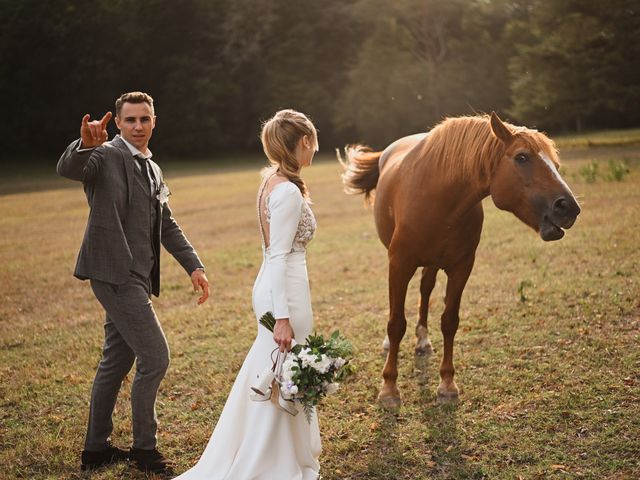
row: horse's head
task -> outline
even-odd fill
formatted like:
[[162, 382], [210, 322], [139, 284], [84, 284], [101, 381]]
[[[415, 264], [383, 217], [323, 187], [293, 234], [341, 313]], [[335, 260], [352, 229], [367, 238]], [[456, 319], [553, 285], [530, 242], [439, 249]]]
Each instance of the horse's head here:
[[556, 150], [552, 141], [543, 133], [520, 127], [510, 128], [501, 121], [494, 111], [491, 116], [491, 130], [503, 147], [498, 149], [502, 154], [494, 165], [490, 181], [490, 193], [495, 204], [498, 208], [509, 211], [538, 232], [544, 241], [558, 240], [564, 236], [564, 230], [572, 226], [580, 212], [580, 208], [574, 196], [558, 171], [559, 164]]

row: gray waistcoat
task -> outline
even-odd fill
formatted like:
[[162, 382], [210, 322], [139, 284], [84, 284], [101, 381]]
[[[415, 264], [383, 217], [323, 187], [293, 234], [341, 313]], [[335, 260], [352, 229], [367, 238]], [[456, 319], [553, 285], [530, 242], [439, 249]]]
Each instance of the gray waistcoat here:
[[124, 225], [124, 230], [133, 258], [131, 270], [145, 278], [150, 278], [153, 269], [159, 267], [159, 245], [157, 245], [157, 236], [156, 231], [158, 223], [158, 201], [155, 195], [151, 195], [149, 183], [140, 170], [135, 166], [131, 206]]

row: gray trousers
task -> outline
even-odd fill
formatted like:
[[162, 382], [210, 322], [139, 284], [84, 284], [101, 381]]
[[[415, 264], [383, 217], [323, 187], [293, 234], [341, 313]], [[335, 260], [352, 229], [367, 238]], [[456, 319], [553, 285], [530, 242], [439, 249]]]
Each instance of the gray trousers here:
[[136, 373], [132, 384], [131, 395], [133, 447], [143, 449], [152, 449], [156, 447], [157, 418], [155, 408], [156, 398], [160, 383], [164, 377], [169, 365], [169, 348], [163, 331], [153, 308], [150, 296], [150, 281], [132, 273], [127, 283], [119, 286], [91, 279], [91, 288], [106, 312], [103, 357], [99, 364], [95, 377], [92, 390], [87, 434], [85, 442], [85, 450], [98, 451], [104, 449], [113, 429], [112, 416], [116, 401], [122, 382], [136, 360]]

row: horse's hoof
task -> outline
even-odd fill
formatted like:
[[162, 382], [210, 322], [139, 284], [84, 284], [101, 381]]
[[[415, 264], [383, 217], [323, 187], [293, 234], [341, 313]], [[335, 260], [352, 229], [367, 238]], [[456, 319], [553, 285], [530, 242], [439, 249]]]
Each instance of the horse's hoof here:
[[458, 403], [459, 399], [459, 395], [458, 394], [452, 395], [442, 395], [438, 394], [437, 397], [437, 403], [442, 404], [454, 404]]
[[396, 410], [400, 408], [401, 404], [401, 399], [399, 395], [390, 395], [386, 396], [381, 393], [378, 396], [378, 402], [381, 408], [385, 410]]
[[442, 385], [439, 386], [437, 392], [437, 402], [441, 404], [447, 404], [456, 403], [459, 399], [459, 391], [454, 382], [453, 384], [448, 387], [448, 388]]
[[423, 339], [417, 341], [415, 349], [415, 354], [419, 356], [431, 356], [434, 352], [430, 339]]

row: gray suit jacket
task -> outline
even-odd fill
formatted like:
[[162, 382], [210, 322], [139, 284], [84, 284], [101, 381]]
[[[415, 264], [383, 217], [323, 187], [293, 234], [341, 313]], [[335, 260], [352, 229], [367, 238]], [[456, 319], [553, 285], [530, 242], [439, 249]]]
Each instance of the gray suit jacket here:
[[[58, 174], [67, 178], [83, 182], [85, 192], [90, 208], [88, 222], [74, 272], [75, 277], [82, 279], [93, 279], [118, 285], [126, 283], [129, 277], [133, 259], [123, 227], [130, 209], [135, 208], [131, 201], [132, 197], [135, 161], [130, 151], [118, 135], [113, 140], [87, 152], [77, 152], [80, 140], [73, 141], [61, 156], [57, 165]], [[163, 245], [168, 252], [172, 254], [188, 274], [203, 266], [197, 254], [172, 216], [168, 203], [158, 202], [158, 224], [155, 233], [154, 243]], [[162, 171], [154, 161], [150, 162], [157, 186], [164, 185]], [[156, 272], [152, 281], [152, 294], [159, 296], [159, 257]]]

